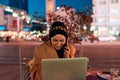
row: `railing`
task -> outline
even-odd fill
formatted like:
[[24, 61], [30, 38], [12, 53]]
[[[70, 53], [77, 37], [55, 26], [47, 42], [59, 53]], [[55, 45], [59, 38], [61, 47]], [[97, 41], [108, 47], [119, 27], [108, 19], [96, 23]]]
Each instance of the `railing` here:
[[33, 56], [34, 47], [37, 45], [3, 45], [1, 46], [0, 47], [0, 72], [1, 70], [0, 74], [0, 78], [1, 78], [0, 80], [24, 80], [23, 78], [24, 74], [25, 63], [26, 65], [30, 59], [31, 60]]
[[96, 44], [92, 43], [90, 44], [84, 44], [86, 45], [82, 44], [80, 45], [76, 44], [75, 46], [79, 53], [80, 51], [79, 55], [78, 53], [79, 57], [82, 56], [87, 57], [89, 58], [89, 62], [90, 68], [94, 69], [103, 70], [109, 70], [111, 68], [115, 67], [120, 68], [120, 56], [119, 58], [120, 52], [120, 44], [116, 43], [118, 44], [111, 43], [107, 44], [103, 44], [97, 43]]

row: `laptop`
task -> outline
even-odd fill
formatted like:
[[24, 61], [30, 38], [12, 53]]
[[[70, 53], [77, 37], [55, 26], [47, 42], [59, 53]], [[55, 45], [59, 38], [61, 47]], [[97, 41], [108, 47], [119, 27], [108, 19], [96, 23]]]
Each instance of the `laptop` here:
[[42, 80], [86, 80], [87, 68], [88, 58], [86, 57], [82, 57], [78, 58], [65, 58], [59, 59], [61, 58], [57, 59], [43, 59], [42, 62]]

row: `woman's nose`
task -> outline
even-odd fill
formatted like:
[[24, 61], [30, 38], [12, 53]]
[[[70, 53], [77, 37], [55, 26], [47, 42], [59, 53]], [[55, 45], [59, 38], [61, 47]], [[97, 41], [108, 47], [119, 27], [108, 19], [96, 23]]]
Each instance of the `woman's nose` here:
[[57, 46], [61, 46], [61, 42], [57, 42], [56, 46], [57, 44]]

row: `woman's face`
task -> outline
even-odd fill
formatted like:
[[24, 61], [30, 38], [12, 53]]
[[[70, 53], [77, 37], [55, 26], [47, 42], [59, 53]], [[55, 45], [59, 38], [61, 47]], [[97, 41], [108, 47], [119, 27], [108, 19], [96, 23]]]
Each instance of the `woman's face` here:
[[58, 34], [56, 35], [51, 38], [51, 42], [53, 46], [56, 50], [60, 50], [63, 46], [65, 44], [66, 40], [65, 36], [61, 35], [62, 34]]

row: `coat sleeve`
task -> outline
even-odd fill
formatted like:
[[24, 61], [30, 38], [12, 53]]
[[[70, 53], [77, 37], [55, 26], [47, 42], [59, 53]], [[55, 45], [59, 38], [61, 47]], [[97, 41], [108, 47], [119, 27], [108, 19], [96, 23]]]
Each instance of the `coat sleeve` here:
[[70, 50], [70, 58], [74, 58], [75, 56], [76, 51], [75, 47], [71, 44], [69, 44]]
[[34, 53], [33, 58], [30, 62], [31, 67], [30, 68], [30, 75], [32, 80], [42, 80], [41, 69], [41, 58], [39, 57], [38, 48], [36, 46]]

